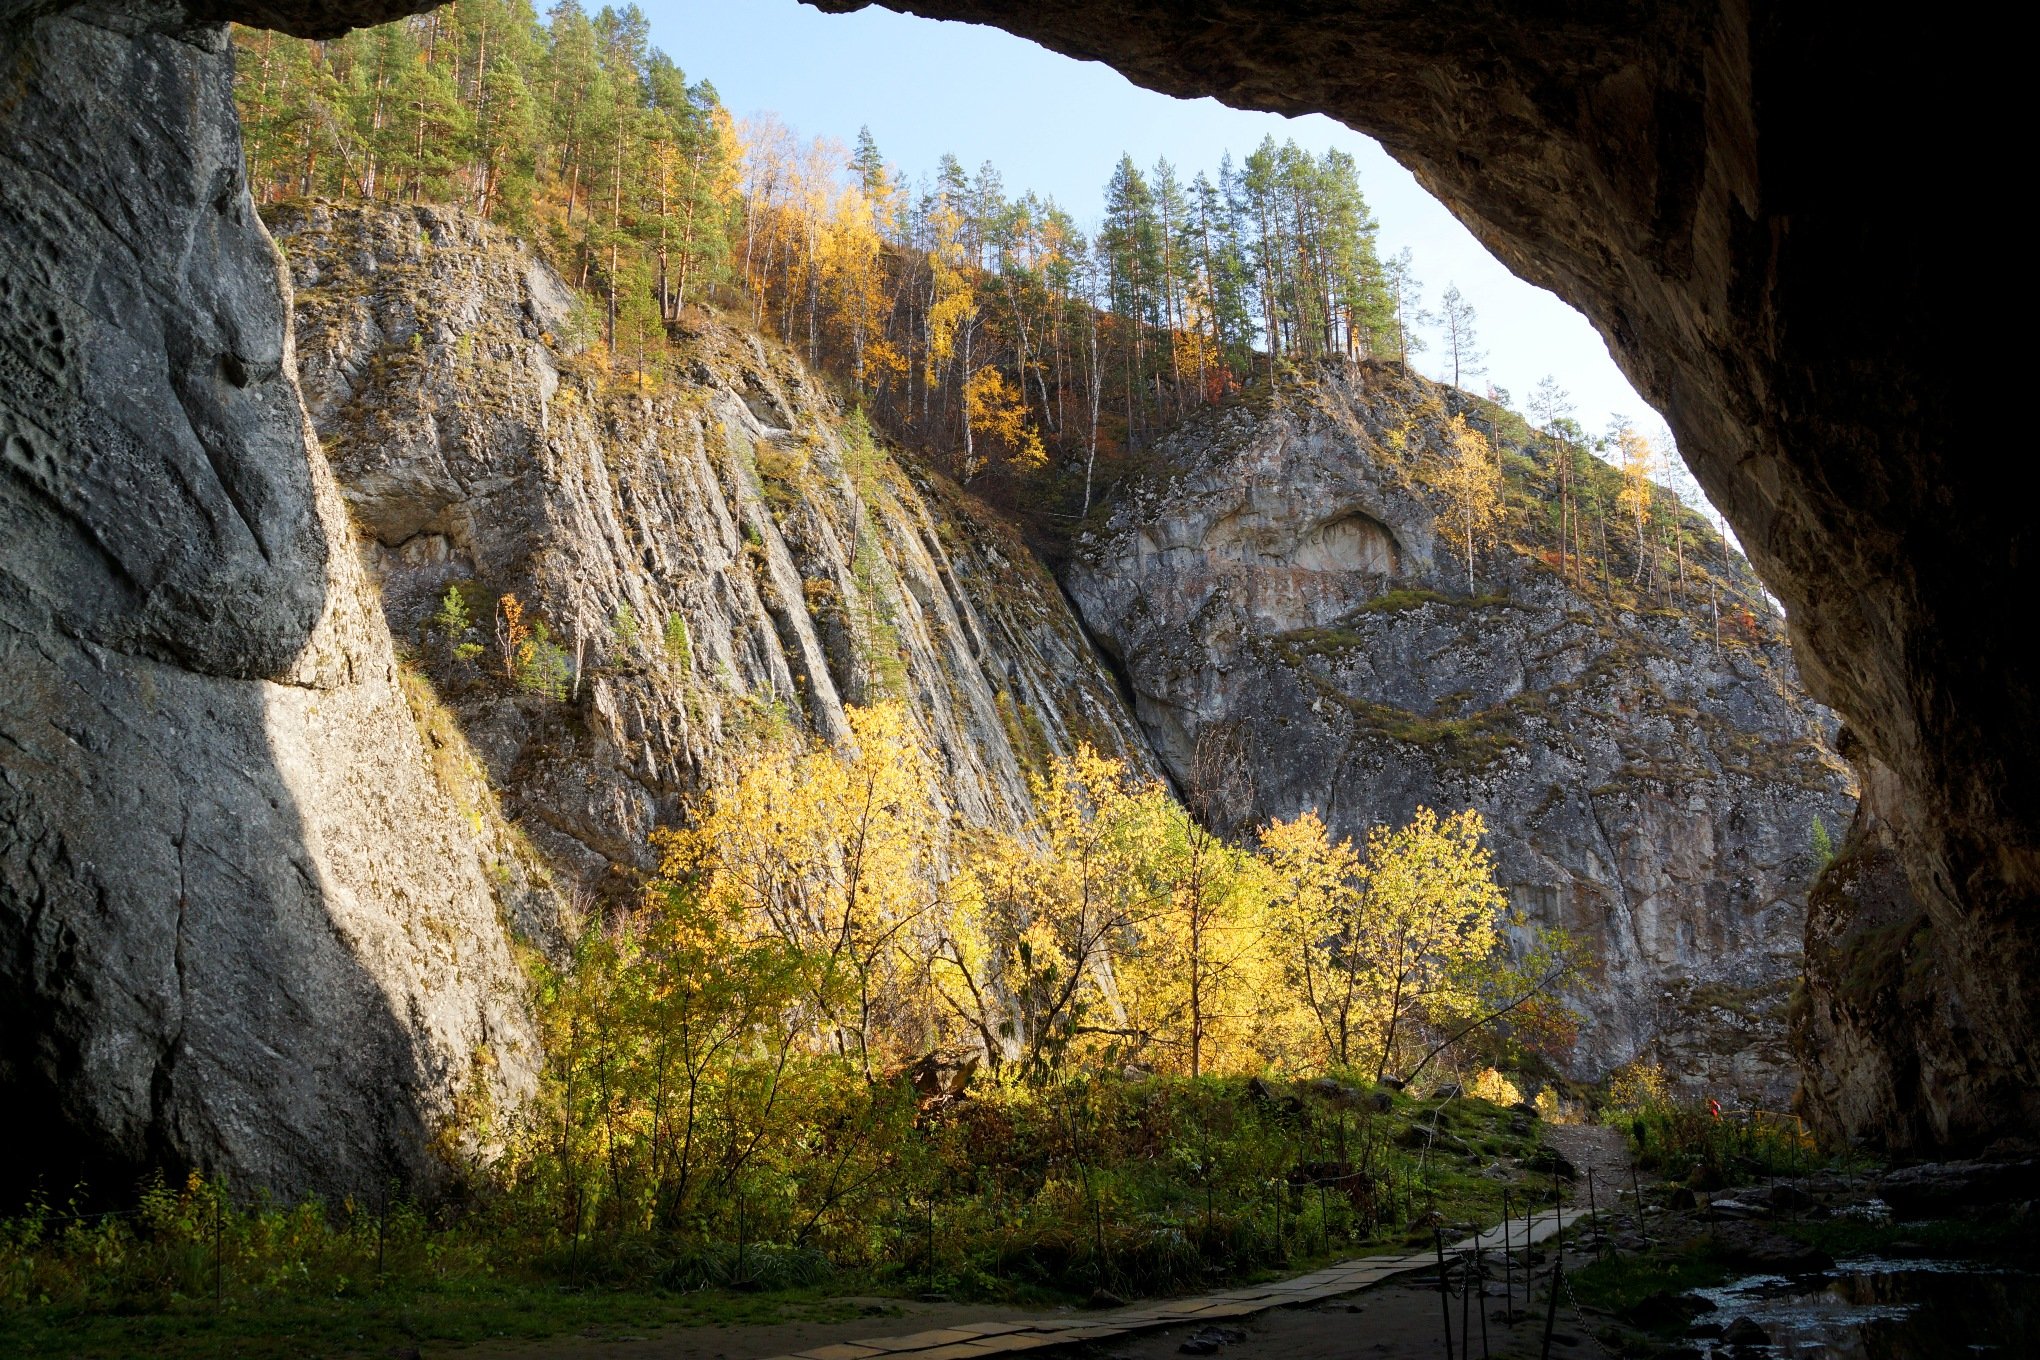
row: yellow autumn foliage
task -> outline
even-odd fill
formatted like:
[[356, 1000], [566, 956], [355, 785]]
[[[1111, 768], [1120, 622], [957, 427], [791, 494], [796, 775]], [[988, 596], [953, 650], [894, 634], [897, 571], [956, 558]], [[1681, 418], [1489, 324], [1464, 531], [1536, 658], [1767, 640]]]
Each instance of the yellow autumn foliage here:
[[991, 1069], [1030, 1081], [1127, 1065], [1183, 1075], [1426, 1066], [1440, 1051], [1548, 989], [1571, 965], [1566, 949], [1532, 951], [1534, 968], [1511, 956], [1502, 933], [1506, 908], [1477, 811], [1442, 816], [1421, 807], [1406, 826], [1374, 828], [1363, 848], [1332, 839], [1315, 813], [1264, 827], [1257, 845], [1235, 844], [1204, 829], [1163, 784], [1083, 746], [1032, 780], [1033, 820], [1012, 834], [957, 827], [937, 797], [934, 767], [906, 708], [895, 702], [850, 711], [847, 741], [772, 745], [697, 807], [692, 828], [662, 834], [662, 891], [732, 925], [737, 943], [783, 949], [800, 981], [783, 1021], [808, 1051], [842, 1054], [870, 1074], [939, 1048], [971, 1050]]

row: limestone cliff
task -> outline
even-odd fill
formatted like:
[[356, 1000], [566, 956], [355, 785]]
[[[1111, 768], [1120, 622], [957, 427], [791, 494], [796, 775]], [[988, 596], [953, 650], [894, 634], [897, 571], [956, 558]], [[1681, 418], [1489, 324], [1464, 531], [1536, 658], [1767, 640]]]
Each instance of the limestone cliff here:
[[[1797, 1083], [1785, 1047], [1785, 1003], [1798, 975], [1806, 893], [1814, 875], [1813, 818], [1838, 834], [1850, 816], [1850, 783], [1827, 741], [1833, 721], [1800, 690], [1781, 628], [1744, 563], [1690, 515], [1695, 561], [1661, 566], [1688, 578], [1644, 601], [1563, 575], [1555, 551], [1553, 461], [1522, 446], [1525, 430], [1498, 409], [1383, 366], [1330, 369], [1283, 400], [1208, 415], [1164, 442], [1158, 473], [1132, 488], [1102, 527], [1080, 540], [1066, 579], [1090, 629], [1126, 669], [1142, 724], [1178, 781], [1191, 781], [1198, 744], [1215, 738], [1242, 749], [1254, 782], [1246, 822], [1318, 808], [1337, 833], [1361, 837], [1370, 824], [1405, 819], [1415, 805], [1483, 810], [1509, 894], [1533, 918], [1573, 930], [1600, 956], [1601, 974], [1576, 994], [1590, 1016], [1576, 1060], [1585, 1077], [1645, 1052], [1696, 1088], [1731, 1091], [1781, 1108]], [[1499, 436], [1511, 502], [1502, 545], [1479, 555], [1472, 589], [1425, 481], [1450, 411]], [[1606, 505], [1612, 471], [1596, 463], [1582, 469]]]
[[[391, 628], [451, 705], [515, 821], [561, 883], [589, 897], [626, 890], [651, 863], [647, 831], [681, 820], [685, 798], [716, 778], [754, 735], [783, 723], [830, 740], [845, 734], [844, 705], [902, 699], [938, 758], [946, 804], [969, 825], [1015, 827], [1028, 811], [1027, 772], [1084, 740], [1148, 769], [1143, 740], [1053, 582], [1011, 531], [953, 486], [886, 458], [822, 383], [774, 346], [697, 308], [649, 374], [603, 363], [573, 296], [540, 260], [502, 234], [461, 213], [312, 204], [271, 213], [296, 281], [298, 341], [308, 403], [375, 566]], [[509, 675], [493, 630], [500, 599], [512, 595], [559, 646], [557, 675]], [[475, 627], [459, 638], [434, 620], [450, 588], [466, 599]]]
[[374, 594], [299, 399], [280, 264], [245, 192], [224, 32], [169, 10], [124, 4], [8, 23], [0, 38], [0, 107], [7, 170], [0, 174], [0, 932], [0, 1081], [23, 1155], [8, 1168], [60, 1191], [75, 1173], [118, 1188], [138, 1166], [190, 1164], [227, 1174], [238, 1186], [354, 1191], [431, 1178], [433, 1143], [462, 1099], [514, 1106], [534, 1085], [539, 1056], [520, 977], [484, 871], [484, 848], [436, 776], [413, 723]]

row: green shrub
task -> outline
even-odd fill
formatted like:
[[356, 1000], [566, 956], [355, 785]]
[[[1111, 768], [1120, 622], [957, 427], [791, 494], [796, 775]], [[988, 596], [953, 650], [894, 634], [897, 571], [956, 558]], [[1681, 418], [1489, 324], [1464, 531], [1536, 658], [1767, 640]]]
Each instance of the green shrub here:
[[663, 632], [663, 643], [666, 657], [683, 678], [691, 673], [693, 660], [690, 634], [685, 618], [677, 612], [668, 612]]
[[519, 688], [559, 701], [567, 699], [573, 673], [571, 659], [565, 649], [553, 640], [543, 619], [532, 624], [531, 636], [518, 647], [514, 665], [514, 680]]
[[632, 605], [626, 601], [617, 606], [612, 615], [612, 633], [618, 660], [634, 660], [640, 644], [641, 629], [638, 617]]

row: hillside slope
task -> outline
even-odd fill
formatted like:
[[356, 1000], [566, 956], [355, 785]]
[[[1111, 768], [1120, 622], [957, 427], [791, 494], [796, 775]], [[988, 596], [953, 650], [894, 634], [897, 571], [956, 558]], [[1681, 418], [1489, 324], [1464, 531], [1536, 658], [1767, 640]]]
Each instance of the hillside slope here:
[[[1643, 1054], [1695, 1089], [1732, 1090], [1781, 1108], [1797, 1082], [1785, 1045], [1785, 1003], [1799, 972], [1807, 889], [1816, 871], [1812, 820], [1838, 833], [1853, 808], [1851, 781], [1829, 745], [1834, 723], [1800, 688], [1782, 630], [1745, 564], [1690, 514], [1682, 580], [1644, 599], [1626, 585], [1634, 555], [1601, 572], [1562, 574], [1553, 523], [1558, 499], [1550, 453], [1529, 457], [1520, 420], [1386, 365], [1331, 369], [1286, 398], [1214, 413], [1177, 432], [1160, 449], [1160, 467], [1078, 544], [1066, 581], [1091, 630], [1126, 668], [1142, 725], [1178, 781], [1193, 781], [1199, 744], [1219, 740], [1243, 753], [1253, 778], [1241, 825], [1317, 808], [1340, 835], [1404, 819], [1416, 805], [1482, 810], [1510, 897], [1533, 919], [1572, 930], [1600, 956], [1600, 974], [1575, 990], [1588, 1019], [1574, 1067], [1587, 1077]], [[1509, 503], [1501, 545], [1479, 555], [1472, 589], [1433, 487], [1453, 413], [1499, 435]], [[1576, 488], [1612, 507], [1616, 473], [1581, 454]]]
[[[611, 372], [581, 340], [576, 299], [550, 270], [507, 236], [456, 212], [310, 204], [270, 212], [296, 281], [298, 342], [306, 399], [378, 576], [391, 629], [451, 709], [509, 814], [556, 883], [584, 899], [626, 891], [651, 864], [650, 829], [680, 821], [685, 799], [740, 761], [752, 742], [791, 729], [833, 740], [845, 735], [844, 705], [902, 699], [944, 771], [942, 799], [965, 825], [1016, 828], [1029, 812], [1026, 773], [1083, 741], [1149, 769], [1142, 738], [1052, 580], [1011, 531], [953, 486], [888, 459], [819, 379], [760, 338], [697, 309], [657, 375]], [[496, 627], [505, 595], [560, 649], [523, 668], [506, 667]], [[449, 589], [461, 593], [473, 626], [456, 638], [438, 617]]]

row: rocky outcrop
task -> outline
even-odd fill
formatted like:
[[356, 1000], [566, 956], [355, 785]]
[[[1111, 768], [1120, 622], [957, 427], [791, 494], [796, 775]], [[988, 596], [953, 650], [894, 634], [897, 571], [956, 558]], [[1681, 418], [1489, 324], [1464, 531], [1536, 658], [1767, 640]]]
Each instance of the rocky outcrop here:
[[[1531, 919], [1573, 931], [1599, 959], [1574, 994], [1589, 1019], [1572, 1063], [1588, 1079], [1641, 1054], [1662, 1064], [1691, 1088], [1785, 1107], [1798, 1080], [1785, 1046], [1785, 1002], [1798, 975], [1806, 892], [1816, 870], [1813, 819], [1839, 831], [1851, 811], [1847, 776], [1825, 739], [1832, 720], [1800, 691], [1781, 629], [1744, 564], [1694, 517], [1684, 516], [1695, 558], [1644, 598], [1564, 575], [1551, 528], [1558, 502], [1551, 455], [1517, 446], [1503, 412], [1384, 366], [1333, 369], [1267, 407], [1214, 413], [1163, 441], [1160, 473], [1129, 491], [1101, 530], [1079, 541], [1066, 579], [1090, 629], [1125, 667], [1140, 718], [1178, 782], [1195, 783], [1200, 748], [1217, 741], [1239, 749], [1252, 775], [1243, 824], [1318, 809], [1336, 833], [1362, 839], [1370, 825], [1405, 821], [1416, 806], [1483, 811], [1505, 888]], [[1500, 434], [1512, 505], [1502, 547], [1481, 554], [1471, 588], [1428, 485], [1451, 409]], [[1588, 460], [1573, 489], [1610, 504], [1613, 472]]]
[[[1968, 202], [1962, 159], [1947, 153], [1997, 116], [1981, 104], [2008, 85], [2007, 50], [1987, 52], [1952, 15], [1843, 22], [1814, 7], [1705, 0], [1645, 7], [1440, 6], [1381, 0], [1333, 4], [1229, 0], [885, 0], [900, 11], [997, 25], [1075, 57], [1105, 61], [1150, 88], [1287, 113], [1324, 112], [1373, 134], [1516, 272], [1577, 304], [1600, 328], [1617, 360], [1670, 421], [1689, 463], [1786, 609], [1808, 689], [1843, 716], [1894, 781], [1893, 850], [1935, 931], [1936, 975], [1951, 1005], [1853, 1033], [1847, 1062], [1876, 1050], [1902, 1071], [1914, 1050], [1961, 1052], [1965, 1070], [1991, 1074], [1931, 1098], [1961, 1112], [1945, 1128], [2040, 1133], [2040, 1108], [2013, 1093], [2040, 1089], [2040, 782], [2040, 693], [2004, 604], [2035, 595], [2032, 518], [1989, 434], [1951, 334], [1973, 330], [1974, 291], [1948, 285], [1941, 262], [2011, 254], [2010, 243], [1966, 215], [1892, 213], [1882, 204], [1888, 164], [1921, 167], [1907, 192], [1920, 202]], [[1909, 1139], [1915, 1092], [1892, 1091], [1860, 1108], [1893, 1112], [1897, 1122], [1850, 1127], [1859, 1137]], [[822, 9], [858, 9], [866, 0], [809, 0]]]
[[[1875, 1129], [1878, 1143], [1890, 1151], [1914, 1154], [1952, 1146], [1989, 1148], [2004, 1132], [1979, 1113], [2040, 1103], [2040, 1092], [2008, 1088], [2002, 1067], [1975, 1062], [1976, 1019], [1966, 1012], [1971, 1000], [1945, 981], [1958, 962], [1910, 882], [1903, 863], [1905, 797], [1895, 776], [1845, 732], [1843, 750], [1864, 774], [1862, 795], [1849, 834], [1810, 898], [1805, 965], [1807, 985], [1794, 1002], [1793, 1042], [1807, 1074], [1802, 1093], [1803, 1112], [1824, 1135], [1843, 1140]], [[1888, 1041], [1892, 1033], [1908, 1036], [1902, 1045]]]
[[[1013, 533], [952, 485], [894, 464], [816, 378], [774, 346], [697, 308], [649, 375], [583, 348], [577, 300], [528, 250], [463, 213], [308, 205], [271, 213], [294, 274], [304, 390], [356, 523], [368, 539], [391, 627], [457, 714], [513, 819], [555, 872], [589, 896], [630, 892], [651, 862], [650, 829], [682, 820], [685, 800], [772, 733], [787, 727], [830, 741], [846, 737], [844, 705], [902, 700], [937, 760], [945, 803], [966, 824], [1013, 829], [1029, 814], [1028, 773], [1085, 742], [1148, 770], [1144, 742], [1050, 577]], [[512, 673], [494, 627], [510, 595], [559, 647], [557, 673]], [[465, 601], [476, 626], [455, 637], [442, 619], [449, 590]]]
[[141, 1164], [196, 1164], [251, 1188], [350, 1190], [431, 1180], [434, 1144], [460, 1101], [514, 1106], [534, 1084], [538, 1054], [520, 980], [475, 837], [427, 760], [339, 494], [307, 424], [295, 380], [285, 279], [242, 181], [225, 33], [169, 10], [122, 4], [27, 20], [10, 8], [0, 40], [0, 449], [0, 1070], [22, 1171], [60, 1187], [74, 1171], [118, 1187]]

